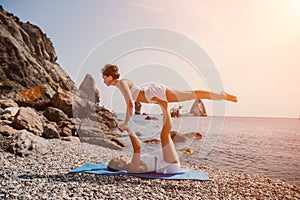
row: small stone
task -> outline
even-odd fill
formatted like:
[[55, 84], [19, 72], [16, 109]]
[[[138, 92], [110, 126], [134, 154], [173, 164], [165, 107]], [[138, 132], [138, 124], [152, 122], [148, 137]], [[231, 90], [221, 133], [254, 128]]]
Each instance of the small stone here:
[[177, 150], [180, 151], [185, 154], [190, 155], [194, 153], [194, 151], [192, 149], [188, 148], [185, 148]]
[[147, 140], [143, 141], [144, 143], [149, 144], [159, 144], [162, 142], [160, 140], [154, 139], [149, 139], [151, 140]]
[[65, 141], [69, 141], [75, 143], [80, 143], [81, 142], [79, 137], [69, 136], [71, 137], [61, 137], [60, 139]]

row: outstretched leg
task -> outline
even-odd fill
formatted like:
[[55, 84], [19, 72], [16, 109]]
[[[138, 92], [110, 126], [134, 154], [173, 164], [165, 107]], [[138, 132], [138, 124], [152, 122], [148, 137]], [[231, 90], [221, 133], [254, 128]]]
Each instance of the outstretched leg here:
[[177, 153], [173, 142], [171, 138], [170, 134], [172, 127], [172, 122], [170, 112], [168, 108], [168, 103], [164, 101], [158, 100], [157, 101], [157, 102], [160, 106], [162, 110], [163, 114], [163, 125], [160, 137], [161, 139], [162, 148], [163, 156], [164, 160], [169, 163], [179, 163], [179, 161]]
[[225, 100], [235, 102], [237, 102], [237, 97], [224, 92], [220, 93], [215, 93], [207, 91], [201, 90], [188, 91], [180, 90], [176, 90], [167, 88], [166, 93], [167, 98], [168, 102], [178, 102], [191, 100], [196, 99], [201, 100], [201, 99], [220, 100]]

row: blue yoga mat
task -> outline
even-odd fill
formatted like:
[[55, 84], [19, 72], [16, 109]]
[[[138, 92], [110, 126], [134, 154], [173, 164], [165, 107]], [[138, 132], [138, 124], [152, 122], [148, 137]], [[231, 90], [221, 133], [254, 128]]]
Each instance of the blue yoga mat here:
[[211, 180], [205, 172], [201, 170], [194, 170], [186, 168], [180, 168], [180, 170], [175, 174], [169, 174], [149, 173], [128, 173], [127, 171], [123, 170], [114, 172], [110, 171], [107, 170], [107, 165], [105, 164], [85, 163], [87, 164], [85, 164], [70, 171], [72, 173], [87, 173], [103, 175], [117, 175], [121, 174], [130, 176], [134, 176], [143, 178], [160, 179], [181, 180]]

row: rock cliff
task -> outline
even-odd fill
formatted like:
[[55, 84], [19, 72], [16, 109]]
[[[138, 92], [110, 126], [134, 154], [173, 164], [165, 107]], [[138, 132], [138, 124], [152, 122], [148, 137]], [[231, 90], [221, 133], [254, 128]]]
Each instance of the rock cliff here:
[[[29, 139], [33, 144], [43, 141], [33, 137], [42, 137], [47, 139], [58, 138], [65, 140], [81, 142], [79, 141], [90, 142], [86, 138], [92, 138], [93, 143], [119, 150], [123, 145], [112, 131], [117, 125], [117, 119], [110, 111], [98, 105], [100, 96], [99, 92], [93, 84], [90, 92], [87, 94], [76, 88], [75, 84], [57, 62], [57, 57], [54, 47], [51, 41], [47, 36], [39, 27], [28, 22], [24, 23], [12, 14], [9, 13], [0, 6], [0, 150], [6, 149], [21, 156], [28, 155], [32, 152], [46, 152], [48, 151], [31, 148], [30, 145], [22, 145], [23, 137], [28, 143]], [[97, 129], [97, 135], [88, 131]], [[93, 81], [92, 77], [88, 76], [89, 81]], [[86, 137], [80, 138], [80, 133]], [[37, 143], [34, 147], [40, 147]], [[85, 92], [88, 91], [85, 87]]]
[[39, 27], [28, 22], [26, 23], [21, 22], [18, 18], [7, 12], [1, 7], [0, 10], [0, 66], [1, 64], [0, 73], [0, 98], [13, 98], [19, 92], [25, 89], [47, 84], [54, 90], [55, 90], [59, 87], [65, 90], [71, 91], [75, 88], [75, 84], [60, 66], [56, 62], [57, 58], [54, 47], [47, 35], [43, 33]]

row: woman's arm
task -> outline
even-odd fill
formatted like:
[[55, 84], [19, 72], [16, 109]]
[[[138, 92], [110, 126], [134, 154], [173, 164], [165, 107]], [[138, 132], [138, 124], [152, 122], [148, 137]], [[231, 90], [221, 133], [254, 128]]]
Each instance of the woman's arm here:
[[140, 159], [141, 143], [139, 139], [136, 134], [132, 133], [128, 127], [125, 127], [124, 130], [128, 132], [133, 148], [134, 152], [133, 153], [132, 159], [130, 165], [128, 167], [128, 172], [133, 173], [140, 173], [145, 171], [141, 165], [140, 163]]
[[140, 164], [140, 153], [141, 147], [139, 138], [135, 134], [130, 131], [129, 130], [129, 135], [133, 148], [133, 154], [131, 162], [131, 166], [134, 168], [138, 168]]
[[126, 115], [125, 119], [122, 125], [119, 126], [122, 132], [125, 126], [126, 128], [128, 125], [128, 123], [133, 113], [134, 102], [133, 101], [129, 86], [127, 81], [123, 79], [121, 80], [120, 80], [118, 88], [119, 88], [123, 95], [125, 99], [126, 105], [127, 103]]

